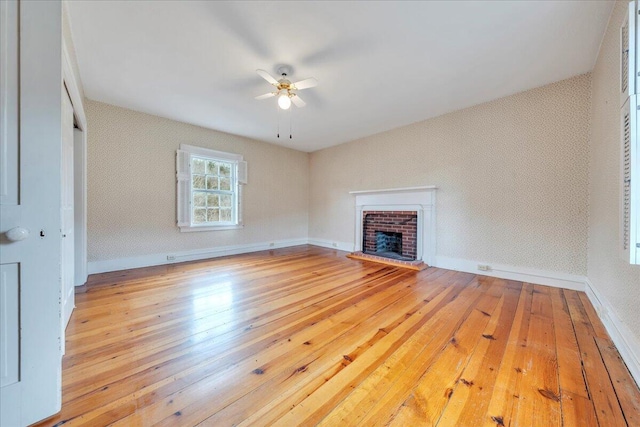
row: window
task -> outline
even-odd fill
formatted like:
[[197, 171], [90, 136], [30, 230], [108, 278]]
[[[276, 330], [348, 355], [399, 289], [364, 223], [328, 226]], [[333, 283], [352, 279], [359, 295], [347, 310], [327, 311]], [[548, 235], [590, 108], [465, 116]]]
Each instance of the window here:
[[623, 259], [632, 264], [640, 264], [640, 139], [638, 128], [640, 109], [640, 101], [638, 93], [638, 77], [636, 73], [637, 63], [640, 59], [637, 49], [637, 39], [639, 35], [637, 29], [638, 3], [633, 1], [629, 3], [628, 14], [620, 30], [620, 89], [621, 99], [620, 121], [621, 125], [620, 188], [620, 248]]
[[242, 228], [241, 201], [241, 194], [242, 184], [246, 184], [246, 163], [241, 155], [223, 152], [182, 144], [177, 152], [177, 223], [181, 231], [204, 231]]

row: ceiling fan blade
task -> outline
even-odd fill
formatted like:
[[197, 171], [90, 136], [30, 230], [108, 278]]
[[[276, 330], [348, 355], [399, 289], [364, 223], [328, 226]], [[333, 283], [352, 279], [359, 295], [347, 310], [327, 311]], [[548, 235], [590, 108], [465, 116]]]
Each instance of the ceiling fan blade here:
[[265, 79], [266, 81], [275, 86], [277, 86], [279, 82], [266, 71], [261, 69], [257, 69], [256, 71], [258, 75]]
[[292, 98], [291, 96], [291, 100], [297, 107], [301, 108], [305, 106], [306, 104], [297, 94], [293, 94]]
[[271, 92], [258, 96], [255, 97], [256, 100], [260, 100], [265, 99], [272, 97], [276, 95], [276, 92]]
[[300, 90], [317, 86], [318, 82], [318, 80], [312, 77], [300, 81], [293, 84], [294, 89]]

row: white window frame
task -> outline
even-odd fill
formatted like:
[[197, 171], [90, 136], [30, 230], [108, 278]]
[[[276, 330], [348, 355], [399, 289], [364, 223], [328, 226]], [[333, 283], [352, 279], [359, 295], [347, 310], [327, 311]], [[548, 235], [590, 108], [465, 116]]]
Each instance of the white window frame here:
[[[247, 184], [246, 175], [247, 167], [242, 155], [214, 150], [185, 144], [181, 144], [176, 156], [177, 208], [177, 225], [181, 232], [228, 230], [243, 228], [242, 209], [242, 184]], [[194, 224], [192, 216], [193, 191], [192, 184], [191, 163], [194, 158], [202, 158], [207, 160], [222, 161], [233, 165], [231, 186], [233, 193], [235, 218], [231, 221], [214, 225], [210, 223], [200, 224]]]
[[[638, 3], [634, 0], [629, 2], [627, 16], [620, 29], [620, 71], [619, 75], [620, 79], [620, 106], [622, 107], [630, 96], [637, 93], [636, 70], [639, 64], [640, 58], [636, 53], [637, 39], [638, 35], [636, 30], [637, 12]], [[627, 37], [626, 44], [623, 35], [626, 31]]]
[[[621, 138], [620, 169], [620, 227], [621, 255], [623, 259], [631, 264], [640, 264], [640, 146], [640, 140], [638, 130], [640, 110], [640, 100], [637, 95], [631, 95], [621, 110]], [[629, 116], [628, 123], [629, 145], [625, 144], [625, 115]], [[624, 190], [628, 189], [628, 193]]]

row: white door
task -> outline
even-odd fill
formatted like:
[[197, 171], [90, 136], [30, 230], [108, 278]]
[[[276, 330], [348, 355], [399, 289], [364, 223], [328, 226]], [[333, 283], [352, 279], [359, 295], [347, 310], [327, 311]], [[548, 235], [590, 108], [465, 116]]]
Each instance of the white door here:
[[74, 263], [74, 175], [74, 114], [73, 107], [65, 88], [62, 89], [62, 143], [61, 210], [61, 228], [62, 232], [61, 249], [61, 258], [62, 309], [61, 336], [62, 352], [64, 355], [65, 343], [65, 330], [74, 307], [74, 276], [75, 272]]
[[[18, 7], [17, 3], [0, 1], [0, 52], [1, 56], [0, 83], [0, 116], [1, 120], [0, 143], [0, 223], [2, 232], [19, 224], [20, 212], [18, 186], [18, 90], [17, 86], [18, 76]], [[0, 384], [1, 389], [0, 416], [0, 425], [18, 425], [20, 413], [12, 408], [20, 408], [19, 359], [19, 301], [20, 263], [14, 262], [13, 251], [8, 250], [8, 242], [4, 234], [0, 242]]]
[[61, 33], [62, 9], [60, 1], [37, 2], [1, 0], [0, 5], [0, 423], [2, 427], [25, 426], [59, 412], [61, 401], [61, 282], [60, 277], [61, 249], [60, 210], [61, 178], [61, 107], [62, 61]]

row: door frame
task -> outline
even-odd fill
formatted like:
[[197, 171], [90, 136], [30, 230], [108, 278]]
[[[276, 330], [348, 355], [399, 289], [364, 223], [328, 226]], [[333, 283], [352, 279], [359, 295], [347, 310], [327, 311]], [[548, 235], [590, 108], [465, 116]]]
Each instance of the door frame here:
[[[81, 286], [85, 284], [88, 276], [87, 261], [87, 122], [80, 87], [73, 70], [69, 49], [63, 37], [62, 44], [62, 70], [63, 84], [66, 88], [73, 106], [75, 120], [79, 133], [75, 131], [74, 146], [74, 214], [75, 256], [74, 263], [75, 267], [74, 286]], [[63, 14], [67, 11], [63, 9]]]

